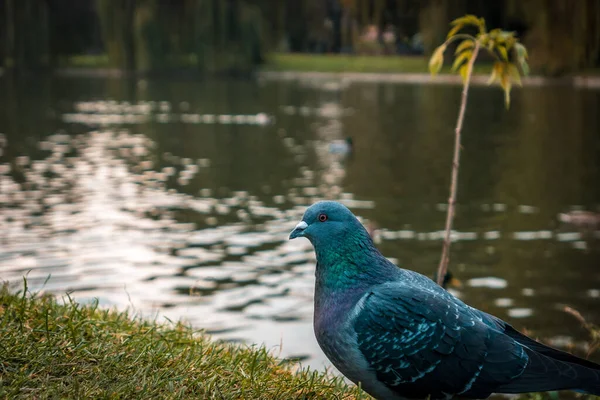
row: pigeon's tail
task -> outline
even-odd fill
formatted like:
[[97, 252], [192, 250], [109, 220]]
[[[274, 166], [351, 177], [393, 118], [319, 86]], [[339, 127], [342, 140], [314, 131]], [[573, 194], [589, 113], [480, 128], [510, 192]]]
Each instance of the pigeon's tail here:
[[[544, 391], [565, 390], [574, 390], [595, 395], [600, 395], [600, 366], [597, 364], [595, 369], [575, 363], [563, 361], [539, 353], [530, 349], [526, 349], [529, 359], [526, 369], [521, 376], [507, 384], [497, 388], [497, 393], [520, 393]], [[580, 360], [576, 356], [571, 357]]]
[[498, 388], [498, 393], [517, 393], [541, 391], [566, 390], [572, 390], [600, 396], [600, 365], [565, 352], [546, 346], [527, 337], [512, 328], [508, 327], [505, 333], [523, 345], [530, 359], [524, 372], [516, 379], [509, 383]]

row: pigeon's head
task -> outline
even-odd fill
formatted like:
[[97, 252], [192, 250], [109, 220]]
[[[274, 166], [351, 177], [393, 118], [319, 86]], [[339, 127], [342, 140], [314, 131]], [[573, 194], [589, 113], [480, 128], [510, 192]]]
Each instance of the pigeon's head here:
[[290, 234], [289, 238], [306, 237], [315, 245], [322, 243], [342, 243], [349, 236], [364, 236], [368, 238], [368, 234], [362, 225], [347, 207], [337, 202], [331, 201], [321, 201], [309, 207], [306, 211], [302, 219]]

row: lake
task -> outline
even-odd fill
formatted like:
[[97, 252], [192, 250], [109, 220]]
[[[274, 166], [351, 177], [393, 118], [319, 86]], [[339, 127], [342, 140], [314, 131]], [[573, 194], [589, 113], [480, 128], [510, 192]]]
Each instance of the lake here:
[[[312, 304], [315, 258], [308, 240], [286, 240], [308, 205], [323, 198], [343, 201], [373, 232], [384, 255], [401, 265], [432, 277], [439, 261], [449, 185], [454, 130], [461, 88], [449, 85], [354, 83], [332, 80], [218, 80], [25, 77], [19, 80], [1, 77], [0, 154], [0, 278], [18, 289], [25, 274], [30, 290], [41, 290], [85, 302], [97, 298], [102, 305], [135, 309], [139, 314], [156, 318], [183, 319], [223, 340], [264, 344], [276, 354], [318, 368], [329, 366], [312, 333]], [[511, 110], [504, 109], [502, 90], [478, 86], [471, 89], [464, 130], [462, 159], [450, 270], [463, 284], [450, 290], [469, 304], [496, 315], [545, 342], [584, 354], [588, 335], [577, 320], [562, 309], [568, 304], [593, 323], [600, 323], [600, 235], [598, 224], [570, 224], [568, 216], [600, 212], [600, 91], [556, 86], [527, 87], [513, 91]], [[354, 150], [350, 155], [331, 150], [331, 144], [351, 136]]]

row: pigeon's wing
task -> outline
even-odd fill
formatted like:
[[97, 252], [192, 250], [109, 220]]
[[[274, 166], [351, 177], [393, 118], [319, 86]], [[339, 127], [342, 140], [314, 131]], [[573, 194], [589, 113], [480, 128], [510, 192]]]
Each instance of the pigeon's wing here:
[[429, 395], [433, 398], [443, 398], [452, 395], [475, 398], [484, 398], [490, 395], [495, 388], [509, 382], [520, 375], [526, 367], [528, 358], [521, 346], [499, 330], [483, 322], [479, 313], [442, 290], [421, 289], [417, 287], [395, 283], [383, 285], [368, 293], [359, 306], [354, 323], [359, 349], [375, 373], [378, 380], [402, 396], [412, 398], [422, 398]]

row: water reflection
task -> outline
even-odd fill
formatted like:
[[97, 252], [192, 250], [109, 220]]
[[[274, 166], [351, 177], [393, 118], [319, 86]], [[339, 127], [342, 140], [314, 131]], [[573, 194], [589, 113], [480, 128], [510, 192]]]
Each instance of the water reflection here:
[[[282, 357], [297, 357], [316, 367], [326, 363], [311, 333], [314, 255], [308, 242], [285, 240], [306, 206], [321, 198], [342, 200], [376, 232], [383, 253], [395, 262], [432, 276], [438, 261], [445, 211], [458, 87], [358, 83], [143, 81], [61, 79], [17, 81], [3, 79], [6, 110], [0, 117], [0, 275], [17, 285], [26, 273], [31, 287], [58, 293], [70, 291], [77, 300], [99, 297], [101, 304], [136, 308], [139, 312], [186, 319], [223, 339], [279, 345]], [[500, 108], [502, 93], [474, 87], [467, 119], [452, 260], [454, 273], [468, 284], [455, 293], [465, 300], [543, 338], [580, 343], [587, 335], [560, 307], [567, 303], [598, 323], [600, 233], [596, 226], [580, 225], [562, 216], [600, 213], [600, 127], [596, 116], [600, 92], [553, 88], [530, 88], [516, 93], [510, 113]], [[352, 153], [331, 151], [331, 144], [352, 137]]]

